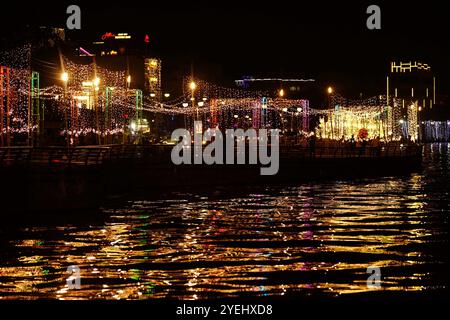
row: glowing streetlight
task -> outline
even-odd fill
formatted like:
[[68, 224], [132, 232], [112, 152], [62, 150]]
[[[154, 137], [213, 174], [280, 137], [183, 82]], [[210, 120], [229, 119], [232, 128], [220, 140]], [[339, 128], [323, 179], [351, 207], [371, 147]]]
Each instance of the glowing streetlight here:
[[150, 97], [154, 98], [156, 95], [155, 93], [150, 93]]
[[[193, 81], [192, 80], [189, 84], [189, 87], [191, 91], [191, 95], [192, 107], [194, 110], [195, 106], [195, 101], [194, 92], [197, 87], [196, 83]], [[198, 107], [196, 108], [196, 112], [195, 119], [197, 120], [199, 118]]]
[[332, 87], [328, 87], [327, 90], [328, 94], [332, 94], [333, 92], [333, 88]]
[[61, 80], [64, 82], [68, 82], [69, 78], [69, 76], [67, 72], [63, 72], [61, 75]]
[[279, 95], [280, 97], [284, 97], [284, 89], [280, 89], [279, 91]]
[[190, 105], [187, 103], [183, 103], [182, 106], [186, 108], [187, 107]]
[[205, 106], [204, 105], [204, 103], [205, 102], [202, 101], [198, 102], [198, 106], [201, 107]]
[[95, 87], [99, 87], [98, 86], [100, 82], [100, 79], [97, 77], [96, 77], [93, 82]]
[[[64, 83], [64, 100], [66, 99], [67, 91], [67, 83], [69, 79], [69, 76], [67, 72], [63, 72], [61, 75], [61, 79]], [[68, 111], [67, 108], [64, 108], [65, 120], [65, 125], [66, 133], [69, 133]], [[68, 134], [66, 138], [67, 148], [71, 147], [70, 146], [70, 138]]]
[[129, 85], [131, 82], [131, 75], [128, 75], [126, 81]]
[[169, 93], [165, 93], [164, 96], [165, 98], [169, 98], [170, 96], [170, 94]]

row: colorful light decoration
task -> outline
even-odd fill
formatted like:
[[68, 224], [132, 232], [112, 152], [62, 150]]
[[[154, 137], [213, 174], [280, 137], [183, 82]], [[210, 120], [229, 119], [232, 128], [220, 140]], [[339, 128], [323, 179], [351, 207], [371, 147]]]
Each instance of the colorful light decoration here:
[[[284, 99], [284, 90], [280, 89], [278, 98], [269, 98], [267, 92], [222, 87], [199, 79], [185, 78], [183, 86], [185, 90], [182, 96], [169, 101], [159, 102], [150, 95], [144, 96], [141, 90], [130, 89], [131, 77], [126, 71], [112, 71], [98, 66], [92, 63], [86, 65], [76, 64], [63, 56], [63, 71], [61, 78], [65, 88], [56, 85], [40, 89], [38, 73], [30, 72], [25, 60], [14, 62], [7, 67], [2, 67], [2, 102], [0, 128], [3, 143], [9, 141], [8, 134], [40, 132], [40, 102], [51, 101], [57, 105], [61, 119], [68, 113], [68, 127], [61, 133], [76, 136], [87, 134], [95, 134], [101, 137], [124, 132], [132, 120], [138, 126], [144, 119], [144, 113], [153, 113], [185, 116], [192, 127], [194, 114], [200, 115], [205, 127], [231, 127], [236, 126], [260, 128], [278, 128], [295, 132], [309, 132], [310, 116], [318, 116], [320, 119], [316, 134], [333, 139], [355, 135], [363, 128], [367, 131], [367, 137], [397, 138], [405, 134], [404, 125], [398, 122], [402, 117], [402, 101], [392, 97], [380, 96], [362, 100], [349, 100], [335, 93], [332, 87], [327, 88], [332, 109], [315, 109], [310, 107], [308, 100]], [[414, 139], [418, 138], [417, 119], [418, 106], [407, 108], [406, 123], [407, 133]], [[28, 54], [31, 47], [25, 47], [21, 49]], [[15, 60], [10, 53], [6, 60]], [[0, 62], [6, 61], [0, 56]], [[9, 100], [9, 111], [6, 105]]]
[[418, 136], [417, 121], [417, 108], [409, 110], [406, 116], [405, 129], [403, 124], [399, 123], [402, 118], [401, 100], [390, 96], [389, 100], [384, 96], [378, 96], [367, 99], [353, 100], [347, 99], [337, 94], [331, 95], [331, 103], [334, 108], [319, 112], [312, 110], [316, 114], [322, 114], [319, 125], [316, 129], [316, 134], [325, 138], [334, 139], [340, 139], [343, 135], [346, 139], [352, 136], [357, 137], [359, 130], [363, 128], [367, 130], [369, 139], [377, 136], [388, 140], [399, 140], [402, 136], [406, 138], [410, 136], [412, 140], [417, 140]]
[[419, 124], [422, 128], [422, 140], [431, 142], [438, 141], [443, 141], [450, 142], [450, 121], [423, 121]]
[[11, 104], [10, 83], [10, 68], [2, 66], [0, 66], [0, 118], [1, 146], [9, 146], [10, 142], [10, 115], [11, 117], [10, 108]]

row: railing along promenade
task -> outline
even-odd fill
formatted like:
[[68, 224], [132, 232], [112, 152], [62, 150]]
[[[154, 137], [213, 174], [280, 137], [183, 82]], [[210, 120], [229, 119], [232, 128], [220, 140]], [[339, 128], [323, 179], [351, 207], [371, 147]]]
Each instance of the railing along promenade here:
[[[166, 161], [170, 161], [170, 153], [173, 145], [156, 144], [154, 145], [115, 145], [67, 147], [4, 147], [0, 148], [0, 167], [21, 166], [77, 167], [100, 166], [106, 164], [137, 160], [159, 163]], [[338, 147], [317, 147], [313, 148], [297, 146], [280, 146], [280, 158], [293, 160], [297, 159], [316, 158], [325, 159], [362, 158], [403, 157], [420, 156], [422, 149], [421, 145], [387, 145], [380, 147], [361, 147], [353, 148], [337, 146]]]

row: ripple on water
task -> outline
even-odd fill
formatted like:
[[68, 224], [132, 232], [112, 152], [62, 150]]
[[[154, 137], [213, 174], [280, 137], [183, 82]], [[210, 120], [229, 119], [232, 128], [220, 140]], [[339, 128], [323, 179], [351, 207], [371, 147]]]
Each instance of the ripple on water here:
[[[449, 284], [448, 221], [449, 195], [447, 186], [450, 179], [448, 145], [433, 145], [426, 148], [425, 171], [407, 176], [349, 181], [332, 181], [301, 184], [294, 186], [248, 187], [192, 192], [178, 191], [149, 196], [136, 196], [118, 206], [105, 206], [101, 211], [102, 219], [93, 223], [79, 222], [68, 225], [29, 226], [11, 230], [1, 227], [0, 239], [4, 255], [0, 259], [0, 298], [118, 299], [176, 298], [191, 299], [222, 297], [305, 294], [318, 295], [336, 295], [368, 291], [366, 270], [368, 266], [380, 266], [382, 274], [382, 290], [405, 290], [409, 291], [447, 289]], [[78, 265], [81, 270], [81, 290], [69, 290], [66, 283], [68, 265]]]

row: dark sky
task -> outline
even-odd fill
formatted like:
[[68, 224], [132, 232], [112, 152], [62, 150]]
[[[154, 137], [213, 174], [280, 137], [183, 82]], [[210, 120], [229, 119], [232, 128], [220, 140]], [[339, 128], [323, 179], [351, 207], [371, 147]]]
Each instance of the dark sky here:
[[[184, 1], [184, 5], [177, 1], [122, 1], [117, 3], [100, 1], [79, 2], [74, 0], [70, 2], [41, 1], [32, 3], [19, 2], [9, 9], [5, 19], [0, 19], [2, 36], [7, 34], [11, 29], [29, 24], [33, 25], [64, 26], [67, 17], [65, 10], [68, 4], [79, 4], [82, 11], [82, 30], [72, 36], [79, 38], [94, 38], [106, 31], [125, 32], [145, 32], [151, 36], [153, 50], [161, 56], [167, 68], [187, 70], [192, 62], [196, 73], [213, 81], [227, 83], [244, 75], [313, 77], [325, 85], [332, 84], [344, 94], [353, 95], [358, 92], [370, 94], [383, 88], [390, 61], [395, 60], [400, 61], [419, 60], [429, 63], [438, 78], [441, 90], [448, 91], [450, 80], [450, 12], [447, 1], [388, 1], [264, 1]], [[382, 30], [371, 31], [366, 28], [366, 9], [371, 3], [381, 6], [382, 20]]]

